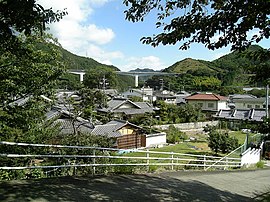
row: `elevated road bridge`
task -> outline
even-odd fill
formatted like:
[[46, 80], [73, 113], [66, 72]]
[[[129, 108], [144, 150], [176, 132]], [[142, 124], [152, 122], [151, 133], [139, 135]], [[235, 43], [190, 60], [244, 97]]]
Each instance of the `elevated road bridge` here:
[[[135, 80], [135, 87], [138, 87], [139, 80], [139, 76], [146, 76], [163, 75], [163, 76], [170, 75], [178, 75], [181, 73], [175, 73], [159, 72], [155, 72], [157, 71], [151, 72], [153, 71], [147, 72], [128, 72], [120, 71], [116, 71], [116, 74], [121, 75], [123, 75], [134, 76]], [[86, 71], [84, 70], [77, 70], [72, 69], [68, 70], [69, 73], [79, 75], [80, 77], [80, 82], [83, 82], [84, 76], [86, 73]]]

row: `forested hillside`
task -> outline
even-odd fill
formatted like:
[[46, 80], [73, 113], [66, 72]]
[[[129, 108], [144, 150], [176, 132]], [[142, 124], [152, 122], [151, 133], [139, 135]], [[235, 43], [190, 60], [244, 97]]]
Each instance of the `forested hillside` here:
[[[221, 94], [226, 95], [230, 93], [240, 93], [241, 87], [246, 86], [252, 86], [261, 85], [263, 84], [251, 78], [254, 76], [254, 68], [256, 64], [248, 55], [252, 55], [254, 53], [259, 50], [264, 50], [259, 46], [255, 45], [243, 52], [235, 51], [211, 62], [202, 60], [197, 60], [189, 58], [182, 60], [163, 70], [164, 72], [181, 73], [181, 74], [174, 77], [162, 77], [165, 85], [165, 88], [177, 91], [181, 90], [198, 91], [213, 91]], [[150, 79], [146, 82], [149, 86], [159, 88], [161, 84], [160, 83], [161, 77], [155, 76]]]
[[177, 73], [190, 74], [194, 76], [207, 76], [211, 75], [217, 77], [221, 81], [223, 86], [248, 85], [252, 85], [250, 82], [249, 77], [251, 67], [254, 65], [254, 61], [246, 56], [247, 53], [253, 52], [262, 49], [259, 45], [254, 45], [250, 47], [250, 48], [243, 52], [235, 51], [229, 54], [223, 56], [211, 62], [210, 61], [198, 60], [188, 58], [178, 62], [177, 62], [163, 71], [168, 72], [173, 72]]
[[[98, 71], [101, 69], [104, 71], [107, 69], [108, 72], [113, 71], [120, 71], [118, 68], [112, 65], [108, 65], [100, 63], [93, 59], [88, 57], [84, 57], [76, 55], [66, 50], [61, 47], [58, 47], [60, 51], [62, 54], [62, 59], [67, 69], [73, 69], [84, 70], [87, 72], [86, 73]], [[62, 88], [77, 89], [81, 87], [81, 84], [77, 81], [79, 81], [79, 77], [78, 75], [68, 74], [64, 74], [62, 78], [62, 83], [61, 81], [59, 87]], [[135, 82], [134, 83], [134, 78], [131, 76], [115, 75], [116, 78], [117, 76], [117, 81], [116, 85], [108, 86], [108, 88], [113, 87], [111, 88], [116, 88], [120, 90], [124, 90], [128, 88], [129, 86], [133, 86]], [[96, 81], [99, 78], [95, 78]]]
[[116, 71], [120, 71], [117, 67], [100, 63], [93, 59], [88, 57], [84, 57], [76, 55], [60, 47], [60, 51], [62, 52], [64, 62], [66, 63], [68, 69], [73, 69], [86, 70], [102, 66], [103, 67], [107, 67], [111, 69]]

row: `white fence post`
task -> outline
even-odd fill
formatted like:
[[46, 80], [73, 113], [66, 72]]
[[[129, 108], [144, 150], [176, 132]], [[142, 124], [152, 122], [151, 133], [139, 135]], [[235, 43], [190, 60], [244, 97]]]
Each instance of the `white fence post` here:
[[204, 170], [206, 170], [206, 155], [204, 155]]
[[174, 154], [172, 151], [171, 160], [171, 168], [173, 171], [174, 167], [173, 165], [174, 163], [173, 159], [174, 157], [173, 153]]
[[150, 169], [149, 165], [150, 163], [149, 156], [150, 156], [149, 149], [147, 149], [147, 154], [146, 152], [147, 158], [147, 171], [148, 173]]
[[[96, 154], [95, 156], [95, 150], [93, 150], [93, 163], [95, 166], [96, 162], [95, 158]], [[93, 175], [97, 174], [96, 173], [96, 168], [97, 167], [93, 166]]]

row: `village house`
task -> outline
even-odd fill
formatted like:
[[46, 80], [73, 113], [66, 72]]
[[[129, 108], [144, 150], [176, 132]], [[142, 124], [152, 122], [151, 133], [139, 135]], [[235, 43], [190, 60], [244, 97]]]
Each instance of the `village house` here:
[[176, 98], [177, 100], [175, 93], [171, 91], [165, 90], [161, 90], [163, 91], [158, 91], [154, 92], [154, 94], [156, 101], [163, 101], [168, 104], [172, 104], [176, 105]]
[[[266, 98], [262, 97], [263, 98], [250, 98], [234, 99], [233, 102], [236, 109], [264, 109], [266, 104]], [[269, 101], [268, 102], [269, 104]]]
[[186, 102], [189, 104], [198, 106], [204, 111], [216, 112], [222, 109], [229, 109], [228, 104], [227, 102], [228, 98], [223, 96], [217, 95], [213, 93], [198, 93], [189, 96], [185, 98]]
[[161, 146], [166, 144], [166, 133], [153, 130], [150, 131], [127, 121], [119, 120], [115, 120], [111, 121], [106, 124], [94, 124], [88, 120], [86, 120], [80, 117], [76, 117], [71, 113], [67, 111], [56, 108], [52, 108], [47, 114], [47, 121], [53, 120], [52, 125], [53, 127], [57, 126], [59, 130], [59, 135], [74, 135], [79, 133], [87, 135], [91, 134], [94, 135], [107, 137], [115, 140], [114, 147], [120, 149], [129, 149], [147, 147], [156, 147]]
[[133, 102], [130, 100], [123, 98], [114, 98], [107, 103], [107, 107], [97, 109], [97, 112], [101, 114], [110, 114], [115, 118], [120, 119], [124, 119], [133, 117], [137, 115], [142, 115], [146, 113], [154, 113], [154, 111], [153, 107], [150, 103], [146, 102]]
[[143, 101], [152, 102], [156, 100], [153, 100], [153, 89], [148, 87], [141, 87], [143, 88], [139, 89], [132, 88], [122, 93], [121, 94], [122, 97], [128, 99], [132, 98], [133, 97], [141, 97]]
[[213, 117], [220, 120], [237, 121], [243, 121], [258, 122], [262, 122], [264, 117], [266, 116], [266, 112], [265, 109], [232, 109], [222, 110], [222, 109]]
[[115, 138], [115, 147], [119, 149], [129, 149], [133, 148], [150, 147], [155, 147], [166, 144], [166, 133], [157, 132], [151, 133], [147, 132], [147, 130], [141, 127], [131, 123], [127, 121], [119, 120], [113, 120], [115, 121], [111, 121], [106, 124], [100, 125], [95, 126], [93, 130], [92, 129], [91, 134], [97, 135], [106, 136], [109, 138]]

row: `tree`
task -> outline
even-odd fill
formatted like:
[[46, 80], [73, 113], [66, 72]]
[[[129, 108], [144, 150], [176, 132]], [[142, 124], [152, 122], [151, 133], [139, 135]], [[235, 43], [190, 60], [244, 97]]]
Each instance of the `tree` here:
[[171, 125], [170, 125], [168, 129], [166, 138], [168, 143], [172, 143], [174, 144], [181, 141], [182, 140], [183, 142], [186, 138], [187, 140], [187, 135], [183, 132], [177, 129], [175, 126]]
[[232, 151], [238, 147], [239, 146], [238, 141], [236, 138], [229, 137], [229, 134], [226, 132], [221, 132], [215, 129], [211, 129], [208, 135], [208, 146], [216, 153], [220, 152], [224, 153], [228, 153]]
[[[65, 69], [63, 63], [59, 62], [59, 57], [62, 57], [55, 48], [55, 45], [51, 42], [52, 38], [43, 36], [35, 35], [26, 37], [24, 35], [17, 39], [23, 49], [21, 55], [14, 54], [12, 51], [7, 51], [0, 55], [0, 121], [0, 133], [2, 133], [1, 139], [5, 137], [10, 138], [24, 134], [35, 127], [40, 127], [43, 120], [46, 109], [50, 104], [40, 97], [42, 95], [50, 95], [53, 93], [52, 89], [57, 83], [57, 79]], [[36, 43], [46, 43], [47, 50], [40, 50], [36, 49]]]
[[[51, 9], [44, 9], [41, 5], [36, 3], [36, 0], [0, 0], [0, 38], [1, 42], [4, 42], [4, 39], [15, 39], [18, 32], [19, 33], [24, 33], [29, 36], [33, 30], [37, 30], [41, 31], [46, 29], [46, 24], [58, 21], [68, 12], [64, 11], [59, 11], [55, 12]], [[8, 43], [3, 43], [6, 45]]]
[[104, 67], [97, 67], [99, 68], [94, 68], [87, 70], [86, 74], [85, 74], [83, 83], [86, 87], [90, 88], [94, 88], [103, 89], [108, 87], [109, 85], [112, 89], [113, 88], [117, 86], [117, 79], [116, 74], [112, 69]]
[[[19, 141], [23, 138], [29, 137], [29, 133], [43, 126], [43, 121], [45, 110], [48, 104], [39, 95], [49, 95], [53, 86], [55, 86], [57, 78], [61, 75], [64, 69], [64, 65], [59, 61], [60, 54], [55, 48], [56, 42], [53, 38], [43, 33], [46, 24], [60, 20], [66, 13], [61, 11], [53, 12], [52, 9], [45, 9], [34, 0], [16, 0], [12, 1], [8, 0], [2, 0], [0, 3], [0, 121], [0, 135], [1, 140], [17, 140]], [[44, 49], [39, 48], [39, 44], [43, 44]]]
[[[269, 19], [270, 9], [270, 0], [239, 0], [235, 1], [223, 0], [170, 0], [165, 1], [159, 0], [124, 0], [123, 2], [128, 8], [125, 12], [127, 20], [134, 22], [143, 21], [144, 19], [151, 11], [156, 10], [157, 19], [156, 26], [158, 28], [162, 28], [164, 31], [151, 37], [142, 37], [142, 42], [153, 46], [175, 44], [178, 42], [184, 42], [179, 48], [184, 50], [190, 47], [190, 43], [202, 43], [208, 48], [213, 50], [232, 44], [232, 49], [241, 49], [247, 47], [253, 42], [259, 43], [258, 42], [265, 38], [269, 38], [270, 34]], [[257, 33], [250, 37], [248, 36], [248, 32], [253, 29], [258, 29]], [[219, 36], [218, 40], [214, 41], [214, 37], [218, 35]]]

